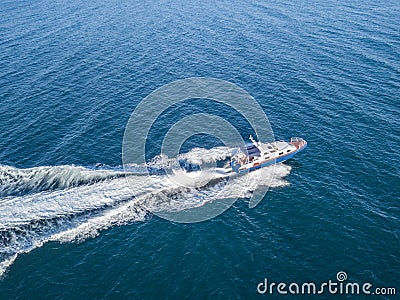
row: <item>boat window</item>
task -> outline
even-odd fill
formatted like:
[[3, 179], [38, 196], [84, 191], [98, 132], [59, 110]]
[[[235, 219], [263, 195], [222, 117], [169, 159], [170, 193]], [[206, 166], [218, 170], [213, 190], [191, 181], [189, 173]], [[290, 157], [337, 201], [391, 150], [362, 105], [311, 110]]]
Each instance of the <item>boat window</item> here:
[[276, 152], [276, 150], [271, 150], [270, 153]]
[[283, 153], [284, 152], [280, 152], [279, 155], [282, 155]]
[[268, 149], [272, 149], [272, 146], [268, 146]]
[[292, 151], [290, 150], [290, 149], [286, 151], [288, 152]]

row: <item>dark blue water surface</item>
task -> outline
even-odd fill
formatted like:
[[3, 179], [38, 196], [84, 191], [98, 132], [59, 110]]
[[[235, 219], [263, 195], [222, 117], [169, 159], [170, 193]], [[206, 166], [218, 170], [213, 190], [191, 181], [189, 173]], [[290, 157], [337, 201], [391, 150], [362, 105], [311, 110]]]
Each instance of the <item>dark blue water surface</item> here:
[[[352, 282], [370, 282], [376, 287], [395, 287], [400, 294], [400, 154], [400, 1], [259, 1], [149, 1], [40, 1], [2, 1], [0, 8], [0, 207], [0, 299], [34, 299], [55, 298], [75, 299], [154, 298], [257, 298], [257, 284], [266, 277], [273, 282], [322, 282], [336, 279], [337, 272], [345, 271]], [[124, 186], [120, 172], [123, 133], [132, 111], [145, 96], [165, 84], [189, 77], [211, 77], [232, 82], [249, 92], [261, 105], [268, 117], [277, 138], [303, 137], [310, 143], [305, 151], [281, 167], [275, 186], [253, 210], [248, 207], [248, 200], [240, 199], [226, 212], [211, 220], [195, 224], [173, 223], [158, 217], [139, 205], [130, 204], [132, 196]], [[196, 112], [223, 114], [212, 102], [198, 100], [172, 108], [172, 114], [181, 117]], [[160, 118], [151, 132], [156, 138], [162, 136], [174, 120], [168, 117]], [[206, 137], [190, 140], [185, 147], [214, 148], [219, 142]], [[232, 112], [229, 119], [244, 135], [249, 134], [243, 120]], [[201, 196], [192, 192], [181, 201], [194, 201]]]

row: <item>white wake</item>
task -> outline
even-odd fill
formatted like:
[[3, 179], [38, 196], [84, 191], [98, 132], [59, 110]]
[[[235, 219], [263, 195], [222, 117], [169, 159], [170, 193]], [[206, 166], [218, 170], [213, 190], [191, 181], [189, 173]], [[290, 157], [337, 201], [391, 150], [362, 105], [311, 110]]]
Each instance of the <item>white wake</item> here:
[[[79, 241], [98, 235], [100, 231], [111, 227], [144, 220], [149, 211], [180, 211], [202, 206], [206, 203], [226, 198], [249, 197], [259, 184], [278, 188], [289, 184], [284, 178], [290, 173], [291, 167], [283, 164], [264, 168], [243, 176], [229, 176], [233, 173], [215, 172], [210, 183], [204, 186], [182, 187], [175, 181], [173, 176], [164, 174], [158, 175], [144, 176], [147, 166], [132, 166], [131, 170], [125, 171], [121, 167], [104, 169], [69, 166], [42, 167], [22, 170], [6, 166], [0, 166], [0, 276], [4, 273], [20, 253], [26, 253], [42, 245], [48, 241], [68, 242]], [[210, 150], [195, 148], [183, 157], [192, 163], [225, 160], [229, 155], [229, 149], [219, 147]], [[229, 177], [231, 189], [220, 190]], [[150, 164], [155, 168], [159, 167], [160, 159], [155, 159]]]

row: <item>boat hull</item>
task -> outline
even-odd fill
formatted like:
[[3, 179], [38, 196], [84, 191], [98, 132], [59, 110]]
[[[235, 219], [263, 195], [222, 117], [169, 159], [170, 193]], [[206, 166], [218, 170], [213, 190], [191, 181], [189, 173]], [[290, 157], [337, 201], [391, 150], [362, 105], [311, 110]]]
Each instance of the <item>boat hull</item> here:
[[307, 145], [306, 141], [304, 144], [300, 145], [293, 145], [296, 146], [297, 150], [277, 157], [266, 160], [262, 162], [258, 163], [257, 162], [253, 163], [253, 166], [246, 168], [241, 168], [237, 165], [231, 164], [232, 169], [237, 173], [240, 174], [245, 174], [256, 170], [265, 167], [278, 163], [283, 162], [291, 158], [304, 149]]

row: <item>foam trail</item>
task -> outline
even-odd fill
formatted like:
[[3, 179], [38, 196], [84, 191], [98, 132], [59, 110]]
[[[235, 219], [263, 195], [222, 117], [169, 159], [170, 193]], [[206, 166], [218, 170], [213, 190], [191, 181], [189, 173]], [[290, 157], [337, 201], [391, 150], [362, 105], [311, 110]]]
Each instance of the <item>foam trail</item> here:
[[5, 196], [21, 195], [27, 193], [32, 193], [47, 190], [62, 189], [85, 184], [89, 184], [109, 178], [113, 178], [123, 176], [123, 171], [115, 170], [95, 170], [79, 166], [70, 165], [60, 166], [46, 166], [24, 169], [20, 169], [10, 166], [0, 165], [0, 197]]
[[[19, 174], [17, 185], [13, 180], [5, 182], [3, 173], [3, 182], [12, 186], [2, 187], [4, 191], [16, 191], [7, 196], [0, 196], [0, 276], [6, 271], [20, 253], [26, 253], [42, 245], [48, 241], [68, 242], [75, 241], [83, 241], [87, 238], [96, 236], [102, 230], [136, 221], [144, 221], [148, 211], [179, 211], [201, 206], [208, 202], [231, 197], [249, 197], [258, 186], [254, 179], [260, 177], [258, 185], [284, 186], [289, 183], [283, 179], [290, 173], [291, 166], [279, 164], [275, 168], [275, 176], [273, 176], [273, 168], [267, 167], [242, 176], [231, 176], [232, 173], [216, 172], [210, 183], [204, 186], [183, 187], [176, 183], [173, 178], [166, 175], [151, 176], [151, 181], [147, 175], [147, 166], [132, 166], [131, 173], [127, 173], [120, 168], [92, 169], [72, 166], [44, 167], [23, 170], [2, 166], [8, 173]], [[229, 149], [218, 147], [210, 150], [195, 149], [180, 157], [192, 161], [202, 162], [222, 160], [229, 156]], [[56, 189], [52, 185], [39, 184], [41, 180], [48, 177], [55, 178], [61, 183]], [[151, 163], [152, 167], [161, 168], [161, 161], [165, 162], [165, 157], [157, 157]], [[231, 181], [230, 189], [223, 189], [225, 182], [229, 177]], [[18, 195], [19, 190], [28, 191]], [[28, 190], [33, 186], [33, 191]], [[126, 179], [123, 175], [129, 175]]]

